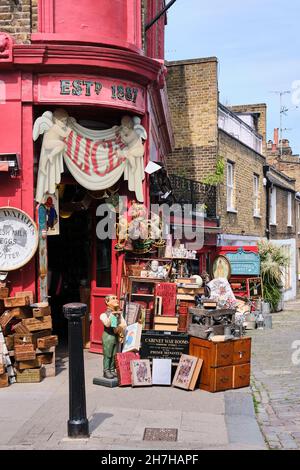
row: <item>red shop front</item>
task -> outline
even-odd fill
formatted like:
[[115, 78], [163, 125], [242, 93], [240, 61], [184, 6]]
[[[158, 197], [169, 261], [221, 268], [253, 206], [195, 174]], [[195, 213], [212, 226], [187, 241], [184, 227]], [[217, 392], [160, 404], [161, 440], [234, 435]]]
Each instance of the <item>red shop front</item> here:
[[[43, 131], [44, 121], [55, 118], [57, 108], [62, 109], [72, 123], [72, 131], [65, 140], [69, 160], [64, 159], [64, 170], [57, 176], [57, 167], [54, 168], [55, 195], [59, 203], [59, 229], [56, 234], [47, 237], [32, 260], [22, 268], [9, 273], [11, 295], [23, 290], [33, 290], [37, 300], [44, 300], [48, 294], [52, 311], [54, 327], [61, 337], [67, 332], [62, 313], [62, 304], [82, 300], [82, 292], [90, 305], [91, 318], [90, 347], [91, 352], [101, 352], [102, 325], [98, 317], [105, 309], [104, 299], [107, 294], [118, 292], [121, 274], [122, 258], [114, 249], [115, 241], [110, 239], [101, 240], [95, 233], [101, 217], [97, 209], [105, 200], [114, 203], [116, 196], [126, 196], [129, 204], [135, 199], [149, 205], [149, 179], [146, 173], [138, 181], [130, 172], [130, 161], [114, 160], [117, 148], [123, 148], [118, 133], [126, 115], [131, 127], [138, 130], [144, 150], [139, 169], [143, 171], [149, 160], [160, 161], [171, 151], [172, 141], [165, 87], [165, 69], [162, 61], [145, 56], [141, 44], [141, 4], [137, 1], [122, 2], [124, 10], [116, 15], [112, 10], [112, 2], [104, 0], [105, 8], [95, 11], [95, 2], [85, 0], [84, 20], [79, 18], [72, 2], [39, 1], [39, 31], [31, 37], [31, 44], [15, 44], [7, 34], [7, 54], [0, 64], [1, 103], [0, 108], [0, 156], [16, 161], [15, 171], [0, 171], [0, 207], [10, 206], [23, 210], [39, 224], [39, 203], [47, 204], [47, 195], [52, 195], [49, 172], [41, 176], [43, 150], [51, 152], [46, 146]], [[100, 169], [98, 147], [105, 142], [107, 161]], [[82, 21], [86, 23], [87, 32], [78, 39], [77, 29]], [[63, 26], [61, 18], [66, 19]]]

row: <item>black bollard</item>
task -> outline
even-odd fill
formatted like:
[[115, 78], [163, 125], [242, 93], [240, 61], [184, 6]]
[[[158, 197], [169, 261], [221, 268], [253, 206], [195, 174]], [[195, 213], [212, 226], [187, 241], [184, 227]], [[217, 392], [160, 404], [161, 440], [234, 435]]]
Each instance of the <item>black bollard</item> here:
[[82, 334], [82, 318], [85, 314], [87, 310], [87, 305], [80, 303], [70, 303], [63, 306], [63, 312], [68, 321], [68, 339], [69, 361], [69, 409], [68, 432], [68, 436], [73, 438], [80, 437], [89, 437], [89, 424], [86, 415], [85, 377], [84, 372], [83, 341]]

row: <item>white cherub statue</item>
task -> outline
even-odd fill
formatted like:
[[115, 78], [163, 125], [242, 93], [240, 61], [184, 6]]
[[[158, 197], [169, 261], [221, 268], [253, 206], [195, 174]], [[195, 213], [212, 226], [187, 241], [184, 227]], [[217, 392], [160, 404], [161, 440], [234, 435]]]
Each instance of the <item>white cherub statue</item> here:
[[143, 160], [144, 154], [144, 142], [147, 138], [147, 133], [145, 129], [141, 124], [141, 119], [137, 116], [132, 117], [128, 116], [124, 116], [121, 121], [121, 125], [119, 129], [120, 136], [122, 141], [127, 146], [123, 151], [123, 156], [127, 159], [129, 164], [125, 166], [124, 175], [124, 179], [128, 181], [128, 187], [130, 191], [134, 191], [139, 202], [143, 202], [144, 199], [143, 192], [142, 182], [145, 176], [144, 171], [144, 164]]
[[69, 115], [64, 109], [56, 109], [53, 113], [49, 111], [44, 112], [42, 116], [36, 119], [33, 129], [33, 140], [36, 141], [39, 136], [43, 134], [43, 139], [40, 157], [36, 195], [35, 199], [39, 203], [43, 202], [44, 196], [47, 193], [54, 194], [57, 186], [61, 180], [61, 174], [63, 171], [63, 156], [66, 145], [65, 140], [71, 131], [71, 128], [67, 126]]

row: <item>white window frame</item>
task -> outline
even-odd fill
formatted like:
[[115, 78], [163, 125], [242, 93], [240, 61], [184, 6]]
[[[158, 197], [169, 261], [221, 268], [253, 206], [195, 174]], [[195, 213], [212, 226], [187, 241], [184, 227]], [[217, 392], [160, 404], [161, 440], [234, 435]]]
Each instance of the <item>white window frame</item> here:
[[292, 194], [289, 192], [288, 191], [287, 198], [287, 225], [288, 227], [292, 227], [293, 226], [292, 221]]
[[270, 202], [270, 225], [277, 225], [277, 193], [276, 188], [274, 185], [271, 189]]
[[260, 217], [260, 203], [259, 184], [259, 175], [255, 174], [253, 176], [253, 216], [256, 217]]
[[230, 212], [236, 212], [234, 205], [234, 163], [229, 161], [227, 161], [227, 211]]

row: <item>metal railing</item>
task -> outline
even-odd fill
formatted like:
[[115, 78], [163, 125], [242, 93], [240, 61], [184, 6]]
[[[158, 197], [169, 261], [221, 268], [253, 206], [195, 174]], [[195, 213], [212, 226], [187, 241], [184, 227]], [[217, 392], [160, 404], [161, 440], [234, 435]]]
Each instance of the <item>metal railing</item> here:
[[174, 175], [169, 175], [169, 177], [172, 189], [172, 194], [176, 202], [182, 205], [185, 204], [192, 204], [195, 209], [197, 205], [201, 205], [207, 218], [216, 218], [216, 186], [209, 185], [189, 179], [180, 176]]

